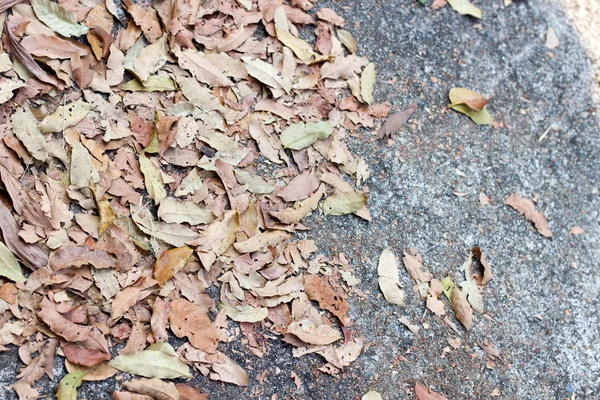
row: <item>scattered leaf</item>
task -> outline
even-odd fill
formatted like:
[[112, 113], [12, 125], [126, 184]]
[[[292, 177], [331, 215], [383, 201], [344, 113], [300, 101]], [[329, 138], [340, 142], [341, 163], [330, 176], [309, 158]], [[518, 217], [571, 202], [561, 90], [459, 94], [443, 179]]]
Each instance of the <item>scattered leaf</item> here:
[[438, 393], [433, 391], [417, 382], [415, 386], [415, 393], [417, 397], [418, 400], [447, 400], [447, 399]]
[[333, 128], [327, 121], [321, 121], [317, 122], [313, 122], [305, 124], [302, 122], [291, 125], [282, 132], [280, 139], [283, 146], [293, 150], [301, 150], [311, 145], [320, 139], [327, 139], [333, 132]]
[[543, 214], [535, 210], [535, 204], [529, 199], [521, 198], [518, 194], [514, 193], [505, 199], [505, 204], [511, 207], [523, 215], [524, 215], [527, 220], [533, 223], [540, 234], [546, 237], [552, 237], [552, 233], [548, 227], [548, 222]]
[[0, 275], [9, 279], [15, 282], [22, 282], [26, 280], [22, 273], [22, 271], [18, 261], [11, 251], [3, 244], [5, 243], [0, 242]]
[[378, 271], [378, 278], [379, 286], [386, 300], [391, 304], [404, 305], [404, 292], [400, 288], [398, 269], [396, 256], [389, 248], [385, 248], [379, 258]]
[[393, 114], [387, 118], [386, 122], [383, 125], [378, 134], [379, 138], [390, 137], [393, 133], [397, 132], [412, 115], [416, 109], [413, 106], [403, 111]]

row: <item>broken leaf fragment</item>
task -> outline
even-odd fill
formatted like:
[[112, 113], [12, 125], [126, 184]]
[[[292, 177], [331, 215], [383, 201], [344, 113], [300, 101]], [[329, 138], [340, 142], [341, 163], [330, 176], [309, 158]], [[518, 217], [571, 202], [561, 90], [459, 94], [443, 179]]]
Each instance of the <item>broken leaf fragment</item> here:
[[352, 213], [366, 206], [367, 202], [367, 197], [365, 193], [357, 192], [345, 192], [341, 193], [337, 193], [329, 197], [324, 201], [323, 205], [324, 215], [343, 215]]
[[482, 20], [482, 11], [474, 5], [468, 0], [447, 0], [447, 1], [455, 11], [462, 15], [469, 15]]
[[301, 150], [311, 145], [320, 139], [327, 139], [333, 132], [333, 127], [327, 121], [321, 121], [317, 122], [310, 122], [306, 124], [302, 122], [291, 125], [282, 132], [280, 139], [283, 146], [293, 150]]
[[399, 278], [397, 260], [396, 256], [389, 248], [385, 248], [380, 256], [378, 266], [378, 278], [379, 286], [386, 300], [391, 304], [404, 305], [404, 293], [399, 286]]
[[533, 201], [526, 198], [521, 198], [518, 194], [514, 193], [505, 199], [505, 204], [516, 210], [521, 214], [524, 215], [527, 220], [533, 223], [540, 234], [546, 237], [552, 237], [552, 233], [548, 227], [548, 222], [544, 215], [536, 210]]
[[58, 390], [56, 396], [57, 400], [77, 400], [77, 388], [81, 385], [85, 372], [81, 371], [75, 371], [64, 376], [60, 381], [58, 386]]

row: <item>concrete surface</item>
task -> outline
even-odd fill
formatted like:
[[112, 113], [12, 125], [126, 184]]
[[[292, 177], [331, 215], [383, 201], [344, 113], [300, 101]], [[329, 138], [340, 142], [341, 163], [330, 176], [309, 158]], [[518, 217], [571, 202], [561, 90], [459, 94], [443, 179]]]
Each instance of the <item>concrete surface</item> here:
[[[439, 391], [449, 399], [489, 399], [496, 387], [502, 399], [567, 399], [575, 392], [576, 399], [600, 398], [600, 306], [599, 195], [591, 193], [600, 183], [600, 150], [598, 117], [589, 90], [594, 83], [589, 61], [556, 2], [518, 1], [506, 9], [501, 0], [476, 1], [485, 14], [482, 22], [461, 16], [447, 7], [435, 13], [412, 0], [337, 0], [329, 4], [349, 21], [348, 27], [358, 37], [359, 49], [378, 65], [377, 100], [390, 101], [396, 111], [415, 103], [418, 109], [409, 124], [390, 141], [375, 141], [370, 132], [349, 144], [371, 167], [369, 206], [374, 221], [367, 223], [353, 217], [315, 218], [308, 225], [314, 227], [309, 236], [318, 240], [322, 249], [333, 248], [348, 254], [368, 299], [352, 298], [351, 315], [369, 345], [360, 358], [338, 377], [326, 376], [315, 369], [324, 363], [317, 355], [294, 359], [288, 346], [269, 340], [269, 354], [260, 360], [234, 342], [226, 353], [248, 369], [252, 386], [246, 389], [198, 378], [193, 383], [209, 392], [211, 399], [257, 398], [298, 399], [358, 399], [372, 387], [388, 399], [414, 399], [413, 388], [416, 381]], [[493, 266], [495, 276], [482, 296], [491, 319], [476, 317], [472, 332], [461, 331], [462, 346], [441, 358], [448, 339], [458, 337], [443, 322], [425, 311], [424, 303], [411, 291], [412, 283], [403, 270], [400, 277], [406, 288], [406, 308], [388, 305], [378, 292], [375, 263], [384, 246], [390, 246], [398, 254], [407, 247], [416, 247], [434, 276], [459, 278], [459, 268], [469, 247], [478, 243]], [[494, 98], [488, 109], [506, 128], [477, 127], [464, 116], [445, 110], [450, 87], [467, 87]], [[539, 195], [538, 208], [547, 216], [554, 238], [544, 238], [518, 213], [503, 205], [503, 199], [514, 192], [529, 198]], [[113, 380], [101, 384], [83, 383], [79, 398], [108, 399], [116, 384]], [[17, 371], [16, 352], [0, 353], [0, 385], [9, 385]], [[485, 354], [475, 343], [486, 339], [502, 354], [494, 369], [486, 368]], [[414, 323], [429, 323], [429, 330], [421, 329], [422, 339], [417, 341], [397, 319], [404, 315]], [[550, 53], [543, 45], [549, 23], [560, 37], [561, 45]], [[492, 200], [491, 206], [480, 207], [477, 196], [482, 189]], [[304, 384], [298, 391], [289, 375], [294, 370]], [[576, 237], [567, 233], [576, 224], [586, 232]], [[556, 126], [540, 144], [538, 137], [551, 125]], [[255, 379], [264, 369], [269, 372], [261, 385]], [[466, 197], [454, 197], [453, 191], [468, 192]], [[14, 394], [4, 392], [1, 398], [12, 399]], [[456, 174], [457, 167], [466, 177]]]

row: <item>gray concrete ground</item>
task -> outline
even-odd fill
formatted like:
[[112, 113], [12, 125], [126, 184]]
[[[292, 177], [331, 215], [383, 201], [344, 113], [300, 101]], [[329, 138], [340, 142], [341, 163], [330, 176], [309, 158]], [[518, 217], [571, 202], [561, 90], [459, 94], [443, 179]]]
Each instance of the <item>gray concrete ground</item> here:
[[[330, 377], [315, 370], [324, 363], [318, 356], [292, 359], [290, 347], [270, 340], [268, 355], [258, 360], [234, 342], [228, 353], [248, 369], [252, 386], [245, 389], [197, 378], [194, 383], [208, 391], [212, 399], [254, 398], [301, 399], [358, 399], [372, 387], [388, 399], [413, 399], [415, 381], [432, 387], [451, 399], [490, 399], [495, 388], [502, 399], [569, 399], [600, 399], [600, 250], [600, 197], [592, 192], [600, 183], [600, 131], [590, 89], [594, 82], [589, 62], [557, 2], [517, 1], [506, 9], [501, 0], [477, 1], [485, 14], [482, 22], [455, 13], [448, 6], [436, 13], [412, 0], [337, 0], [330, 6], [351, 21], [348, 25], [358, 39], [360, 51], [377, 64], [379, 77], [376, 99], [391, 102], [397, 111], [416, 104], [417, 110], [409, 124], [390, 141], [376, 141], [369, 131], [349, 144], [355, 152], [366, 159], [371, 169], [369, 205], [374, 220], [369, 224], [353, 217], [315, 218], [308, 225], [315, 228], [309, 234], [323, 249], [334, 248], [349, 255], [367, 299], [351, 298], [351, 314], [368, 345], [361, 357], [338, 377]], [[483, 295], [490, 319], [477, 317], [470, 333], [461, 330], [462, 345], [441, 357], [449, 339], [458, 337], [440, 319], [426, 312], [423, 302], [412, 292], [409, 276], [402, 270], [401, 279], [406, 288], [406, 308], [388, 305], [379, 293], [376, 276], [376, 259], [386, 245], [399, 254], [407, 247], [415, 247], [436, 277], [459, 277], [459, 268], [469, 247], [479, 244], [493, 266], [495, 275]], [[479, 127], [460, 114], [446, 111], [447, 93], [451, 87], [467, 87], [494, 98], [488, 109], [505, 128]], [[547, 216], [554, 238], [542, 238], [520, 214], [503, 205], [503, 199], [514, 192], [526, 197], [539, 196], [538, 208]], [[112, 380], [102, 384], [83, 383], [80, 398], [108, 399], [116, 383]], [[9, 385], [16, 372], [15, 351], [0, 354], [0, 385]], [[431, 325], [419, 341], [397, 320], [400, 316]], [[487, 339], [502, 356], [492, 369], [486, 367], [485, 353], [475, 343]], [[549, 24], [560, 38], [560, 46], [551, 52], [543, 46]], [[490, 206], [481, 207], [477, 198], [482, 190], [493, 200]], [[296, 372], [304, 384], [297, 390], [289, 372]], [[575, 225], [586, 231], [577, 237], [568, 232]], [[541, 143], [537, 139], [550, 126], [556, 126]], [[265, 370], [269, 371], [261, 384], [255, 378]], [[454, 191], [469, 193], [464, 197], [453, 196]]]

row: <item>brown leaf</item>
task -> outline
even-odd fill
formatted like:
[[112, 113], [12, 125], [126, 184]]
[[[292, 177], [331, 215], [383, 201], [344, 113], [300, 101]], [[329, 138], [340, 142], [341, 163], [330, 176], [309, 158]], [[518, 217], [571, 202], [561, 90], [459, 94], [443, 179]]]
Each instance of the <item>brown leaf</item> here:
[[484, 97], [477, 93], [467, 89], [461, 88], [454, 88], [450, 90], [449, 95], [451, 103], [448, 107], [451, 108], [458, 105], [463, 104], [476, 111], [482, 110], [484, 106], [492, 100]]
[[112, 399], [115, 400], [154, 400], [154, 398], [150, 396], [141, 394], [121, 391], [114, 391], [112, 394]]
[[320, 182], [314, 170], [307, 170], [290, 181], [277, 195], [284, 199], [285, 201], [290, 202], [301, 200], [303, 200], [316, 191]]
[[217, 348], [219, 336], [207, 315], [200, 307], [186, 300], [181, 299], [175, 300], [170, 303], [169, 319], [170, 327], [174, 334], [180, 338], [186, 336], [191, 344], [195, 347], [208, 353], [214, 353]]
[[472, 324], [472, 320], [473, 316], [472, 309], [468, 301], [464, 292], [457, 287], [455, 287], [451, 295], [451, 304], [456, 316], [459, 321], [463, 324], [467, 331], [471, 330]]
[[109, 268], [116, 269], [117, 264], [114, 258], [109, 255], [105, 250], [90, 250], [84, 246], [65, 246], [67, 247], [62, 247], [52, 254], [50, 261], [50, 266], [55, 272], [61, 269], [73, 267], [78, 268], [84, 265], [91, 265], [98, 269], [105, 268]]
[[183, 383], [177, 383], [176, 388], [179, 394], [179, 400], [208, 400], [208, 395], [200, 392], [196, 389], [190, 386]]
[[104, 361], [111, 359], [111, 355], [106, 353], [95, 350], [87, 349], [79, 345], [70, 343], [66, 343], [61, 346], [66, 359], [75, 364], [90, 367], [97, 365]]
[[48, 229], [53, 229], [52, 223], [48, 217], [43, 212], [40, 207], [39, 201], [35, 201], [30, 195], [28, 189], [2, 165], [0, 165], [0, 175], [3, 183], [13, 202], [13, 205], [16, 211], [27, 221], [37, 226]]
[[339, 295], [326, 283], [324, 279], [316, 275], [305, 275], [304, 278], [305, 291], [310, 300], [317, 301], [322, 309], [329, 311], [337, 317], [343, 325], [345, 323], [345, 315], [349, 307], [346, 301]]
[[0, 3], [0, 13], [1, 13], [7, 10], [13, 6], [20, 3], [24, 1], [25, 0], [1, 0]]
[[418, 400], [447, 400], [447, 399], [438, 393], [435, 392], [424, 386], [417, 382], [415, 386], [415, 393], [417, 397]]
[[70, 59], [73, 78], [79, 87], [81, 89], [85, 89], [92, 81], [94, 75], [87, 57], [82, 57], [77, 53], [73, 53]]
[[411, 116], [414, 112], [417, 107], [413, 106], [401, 112], [395, 113], [388, 117], [386, 121], [383, 125], [378, 134], [379, 138], [389, 137], [400, 129], [404, 123], [408, 121]]
[[518, 194], [514, 193], [505, 199], [505, 204], [513, 208], [523, 215], [524, 215], [526, 219], [533, 223], [537, 229], [539, 233], [546, 237], [552, 237], [552, 233], [549, 229], [547, 220], [543, 214], [535, 210], [535, 204], [529, 199], [521, 198]]
[[171, 145], [174, 139], [177, 132], [177, 129], [172, 126], [180, 119], [176, 116], [162, 116], [158, 121], [156, 125], [157, 132], [159, 144], [159, 155], [161, 158]]
[[130, 0], [124, 0], [123, 4], [126, 10], [128, 11], [136, 25], [140, 27], [145, 38], [151, 43], [153, 43], [162, 37], [163, 33], [160, 24], [156, 11], [151, 6], [145, 9], [139, 5], [134, 3]]
[[38, 317], [45, 323], [46, 323], [53, 332], [71, 342], [78, 342], [83, 341], [89, 337], [91, 333], [91, 328], [87, 326], [82, 326], [74, 323], [62, 316], [56, 309], [55, 305], [45, 296], [40, 303], [40, 309], [37, 313]]
[[150, 396], [156, 400], [179, 400], [179, 394], [174, 383], [170, 382], [165, 382], [157, 378], [150, 379], [133, 379], [129, 381], [123, 382], [123, 387], [133, 392]]
[[112, 302], [111, 317], [113, 321], [117, 320], [139, 301], [150, 295], [153, 291], [147, 290], [147, 285], [143, 285], [141, 286], [131, 286], [124, 289], [117, 294]]
[[5, 245], [27, 266], [34, 271], [46, 267], [48, 263], [48, 256], [38, 245], [26, 243], [19, 235], [20, 228], [9, 210], [0, 198], [0, 225]]
[[9, 28], [8, 21], [4, 25], [4, 29], [7, 34], [9, 46], [14, 57], [20, 61], [36, 78], [43, 82], [56, 87], [61, 90], [65, 87], [56, 77], [50, 75], [36, 63], [29, 52], [19, 43], [17, 39]]
[[193, 250], [189, 247], [185, 246], [183, 247], [175, 248], [164, 251], [157, 260], [154, 267], [154, 277], [161, 286], [183, 268], [193, 253]]
[[150, 322], [152, 334], [156, 342], [167, 342], [168, 338], [167, 328], [169, 311], [169, 304], [163, 300], [159, 297], [157, 297], [154, 302], [152, 309], [153, 310]]

